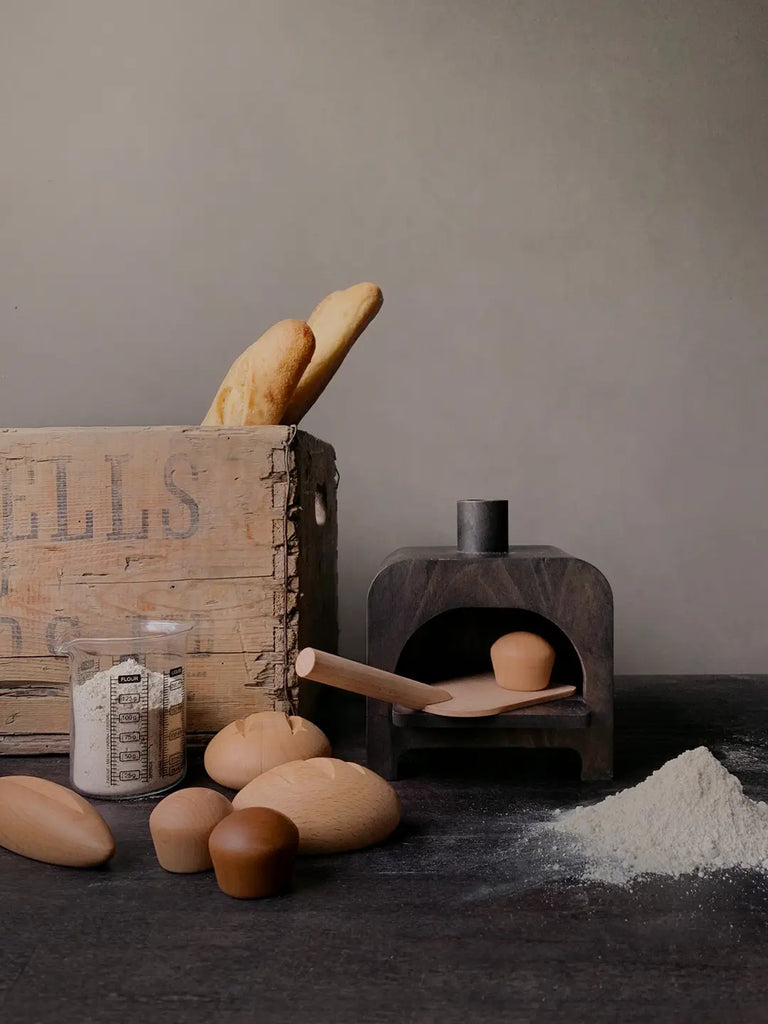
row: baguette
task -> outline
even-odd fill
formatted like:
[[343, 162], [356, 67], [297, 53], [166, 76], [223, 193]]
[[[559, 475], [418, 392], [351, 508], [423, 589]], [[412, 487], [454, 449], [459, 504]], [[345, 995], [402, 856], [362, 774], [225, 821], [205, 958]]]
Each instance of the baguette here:
[[309, 410], [333, 377], [353, 344], [378, 312], [383, 302], [382, 292], [376, 284], [366, 282], [329, 294], [315, 307], [307, 322], [315, 337], [316, 345], [313, 358], [304, 372], [281, 420], [282, 424], [297, 424]]
[[290, 400], [315, 351], [315, 340], [312, 330], [305, 321], [286, 319], [275, 324], [237, 358], [222, 382], [203, 422], [202, 426], [238, 426], [280, 424]]

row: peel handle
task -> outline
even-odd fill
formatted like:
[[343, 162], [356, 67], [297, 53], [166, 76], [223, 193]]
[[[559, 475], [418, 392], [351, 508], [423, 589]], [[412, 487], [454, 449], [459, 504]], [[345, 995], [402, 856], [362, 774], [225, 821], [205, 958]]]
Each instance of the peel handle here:
[[451, 694], [442, 689], [309, 647], [301, 649], [296, 659], [295, 669], [298, 676], [316, 681], [334, 687], [392, 703], [400, 704], [418, 711], [429, 705], [452, 699]]

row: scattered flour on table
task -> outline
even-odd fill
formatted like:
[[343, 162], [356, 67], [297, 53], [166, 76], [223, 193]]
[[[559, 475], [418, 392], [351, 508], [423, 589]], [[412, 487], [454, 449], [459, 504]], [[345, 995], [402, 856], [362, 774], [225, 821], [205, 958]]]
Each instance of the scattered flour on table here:
[[736, 735], [730, 742], [719, 745], [717, 749], [718, 759], [731, 771], [737, 772], [741, 775], [755, 773], [762, 773], [768, 760], [768, 753], [762, 736], [742, 735]]
[[583, 873], [586, 878], [623, 885], [639, 875], [652, 874], [675, 876], [732, 868], [755, 868], [768, 871], [768, 807], [764, 801], [753, 801], [744, 795], [741, 784], [705, 747], [697, 747], [669, 761], [637, 786], [617, 793], [592, 806], [581, 806], [561, 814], [545, 827], [574, 842], [585, 862]]

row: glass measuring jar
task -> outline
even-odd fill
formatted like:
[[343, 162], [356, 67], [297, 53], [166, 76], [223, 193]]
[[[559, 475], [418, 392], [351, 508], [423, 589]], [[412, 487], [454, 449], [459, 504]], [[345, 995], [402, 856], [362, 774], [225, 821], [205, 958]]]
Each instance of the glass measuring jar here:
[[57, 653], [69, 655], [71, 687], [70, 778], [74, 789], [87, 796], [120, 799], [157, 794], [171, 788], [183, 779], [186, 769], [185, 670], [188, 634], [194, 624], [167, 620], [148, 620], [81, 630], [58, 645]]

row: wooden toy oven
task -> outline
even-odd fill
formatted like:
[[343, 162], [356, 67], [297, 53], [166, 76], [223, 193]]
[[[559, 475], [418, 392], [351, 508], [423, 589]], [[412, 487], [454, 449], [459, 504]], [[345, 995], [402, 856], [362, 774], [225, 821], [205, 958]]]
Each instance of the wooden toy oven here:
[[413, 748], [490, 747], [563, 747], [578, 751], [583, 780], [611, 779], [613, 768], [613, 602], [610, 584], [594, 566], [553, 546], [507, 546], [507, 502], [459, 502], [459, 542], [456, 549], [443, 547], [405, 548], [393, 552], [383, 563], [368, 594], [367, 659], [370, 665], [428, 683], [492, 670], [489, 651], [497, 637], [519, 629], [541, 634], [557, 652], [551, 683], [576, 685], [578, 691], [571, 698], [482, 718], [452, 719], [409, 710], [371, 699], [367, 700], [367, 757], [369, 767], [390, 780], [398, 777], [399, 755]]

